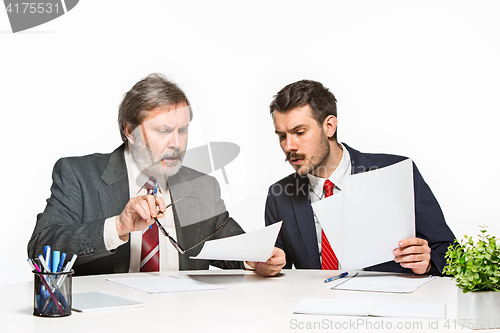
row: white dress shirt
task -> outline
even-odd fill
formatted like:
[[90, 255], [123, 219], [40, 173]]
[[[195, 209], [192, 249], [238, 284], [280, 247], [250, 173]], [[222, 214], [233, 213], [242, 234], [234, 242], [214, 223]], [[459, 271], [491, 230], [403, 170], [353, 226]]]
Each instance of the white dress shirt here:
[[[343, 186], [343, 178], [346, 176], [351, 174], [351, 164], [350, 155], [348, 151], [344, 146], [340, 144], [343, 150], [342, 158], [339, 164], [332, 174], [327, 178], [334, 184], [333, 195], [334, 195], [342, 190]], [[316, 202], [324, 198], [325, 196], [323, 188], [326, 179], [315, 176], [311, 174], [307, 174], [310, 182], [310, 199], [312, 203]], [[321, 259], [321, 244], [322, 228], [319, 220], [313, 210], [316, 229], [317, 234], [318, 246]], [[340, 268], [340, 261], [339, 263], [339, 270]]]
[[[147, 190], [143, 187], [149, 177], [141, 173], [127, 146], [124, 153], [128, 176], [130, 196], [131, 198], [137, 196], [147, 194]], [[159, 230], [160, 271], [164, 271], [179, 270], [179, 262], [178, 253], [167, 238]], [[140, 262], [142, 242], [142, 234], [146, 229], [142, 231], [135, 231], [130, 233], [130, 259], [129, 272], [140, 272]], [[117, 232], [115, 224], [116, 215], [105, 220], [104, 233], [104, 239], [107, 250], [115, 249], [120, 246], [126, 243], [119, 238]], [[176, 233], [172, 207], [171, 205], [165, 212], [163, 217], [159, 220], [167, 232], [174, 238], [176, 238]], [[171, 204], [171, 199], [168, 187], [164, 179], [158, 179], [159, 186], [159, 190], [157, 195], [162, 197], [166, 205]], [[154, 223], [152, 227], [157, 227]]]

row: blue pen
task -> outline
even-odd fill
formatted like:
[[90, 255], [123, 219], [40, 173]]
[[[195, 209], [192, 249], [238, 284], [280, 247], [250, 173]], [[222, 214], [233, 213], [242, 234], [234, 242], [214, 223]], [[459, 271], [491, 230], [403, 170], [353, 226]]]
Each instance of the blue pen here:
[[342, 278], [346, 277], [348, 274], [348, 272], [343, 272], [345, 273], [342, 273], [336, 276], [329, 278], [324, 281], [326, 283]]
[[62, 267], [63, 267], [66, 256], [66, 253], [62, 253], [60, 257], [59, 265], [57, 267], [57, 271], [55, 272], [61, 272]]
[[49, 270], [50, 273], [51, 261], [51, 247], [48, 245], [44, 247], [44, 257], [46, 264], [47, 262], [47, 267]]
[[[155, 206], [156, 204], [156, 200], [158, 189], [158, 182], [156, 179], [154, 188], [153, 193], [155, 201]], [[150, 230], [152, 227], [152, 223], [149, 227]]]
[[60, 263], [60, 258], [61, 254], [60, 251], [53, 251], [52, 260], [52, 272], [56, 272], [58, 271], [58, 267]]

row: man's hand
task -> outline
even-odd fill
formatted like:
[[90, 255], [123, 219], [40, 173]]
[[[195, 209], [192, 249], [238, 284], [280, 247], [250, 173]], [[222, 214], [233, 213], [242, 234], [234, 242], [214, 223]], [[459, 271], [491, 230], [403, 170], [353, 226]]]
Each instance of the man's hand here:
[[[165, 209], [165, 203], [161, 197], [157, 197], [155, 202], [153, 195], [145, 195], [139, 196], [130, 199], [120, 215], [116, 218], [115, 223], [118, 235], [123, 241], [127, 241], [129, 236], [128, 236], [130, 232], [135, 231], [142, 230], [148, 227], [154, 222], [154, 217], [161, 218]], [[159, 209], [157, 212], [157, 205]]]
[[266, 277], [269, 276], [273, 276], [279, 273], [285, 264], [286, 262], [286, 257], [284, 251], [279, 248], [275, 247], [274, 248], [270, 258], [265, 262], [246, 262], [251, 266], [261, 275]]
[[401, 266], [405, 268], [410, 268], [416, 274], [424, 274], [428, 272], [431, 268], [430, 259], [431, 249], [430, 249], [426, 240], [414, 237], [414, 238], [405, 239], [399, 242], [399, 247], [392, 252], [395, 256], [395, 262], [400, 263]]

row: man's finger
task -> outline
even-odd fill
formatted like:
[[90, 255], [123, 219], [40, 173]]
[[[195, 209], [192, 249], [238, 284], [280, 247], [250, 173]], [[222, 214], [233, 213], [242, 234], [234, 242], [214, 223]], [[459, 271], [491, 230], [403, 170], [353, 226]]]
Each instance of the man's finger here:
[[157, 213], [157, 207], [156, 202], [153, 195], [146, 195], [143, 200], [146, 201], [147, 204], [149, 209], [149, 215], [152, 217], [156, 217]]
[[412, 254], [400, 256], [396, 256], [394, 260], [397, 262], [401, 263], [402, 262], [417, 262], [426, 261], [430, 260], [430, 254], [424, 253], [420, 254]]
[[425, 274], [429, 272], [431, 268], [431, 266], [430, 262], [421, 262], [417, 263], [401, 263], [400, 265], [404, 268], [412, 269], [412, 271], [416, 274]]
[[157, 196], [156, 201], [156, 205], [157, 205], [160, 212], [165, 212], [166, 208], [166, 205], [164, 201], [161, 197]]
[[396, 256], [412, 254], [420, 254], [430, 252], [430, 248], [429, 248], [425, 246], [409, 246], [411, 247], [399, 248], [394, 250], [393, 253]]
[[274, 246], [272, 253], [271, 258], [267, 260], [267, 262], [265, 263], [272, 265], [284, 265], [286, 261], [284, 251], [279, 248], [275, 247]]
[[398, 245], [402, 248], [405, 247], [407, 247], [413, 245], [427, 245], [427, 241], [423, 239], [415, 237], [411, 237], [413, 238], [410, 238], [400, 241]]
[[259, 263], [262, 265], [256, 265], [256, 270], [260, 275], [265, 276], [271, 276], [276, 274], [277, 273], [277, 269], [276, 268], [272, 268], [264, 263]]
[[148, 200], [139, 200], [133, 205], [133, 209], [139, 214], [142, 219], [148, 221], [146, 222], [150, 222], [151, 218], [151, 214], [150, 207], [147, 201]]
[[285, 263], [285, 261], [281, 258], [271, 257], [271, 258], [267, 260], [266, 264], [271, 265], [276, 265], [276, 266], [280, 265], [284, 265]]

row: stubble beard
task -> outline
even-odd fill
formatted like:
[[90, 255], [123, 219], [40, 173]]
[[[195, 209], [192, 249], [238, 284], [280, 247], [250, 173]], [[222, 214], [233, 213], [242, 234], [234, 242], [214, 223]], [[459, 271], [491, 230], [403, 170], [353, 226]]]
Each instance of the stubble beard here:
[[[327, 167], [323, 165], [329, 156], [331, 148], [330, 147], [329, 141], [326, 135], [321, 135], [321, 140], [317, 149], [314, 154], [310, 159], [306, 160], [307, 156], [303, 154], [299, 154], [291, 152], [287, 153], [286, 159], [294, 168], [298, 174], [304, 176], [308, 174], [311, 174], [315, 171], [320, 168]], [[292, 158], [302, 158], [306, 164], [301, 166], [296, 166], [291, 163]], [[318, 156], [318, 162], [314, 163], [312, 160], [314, 156]]]

